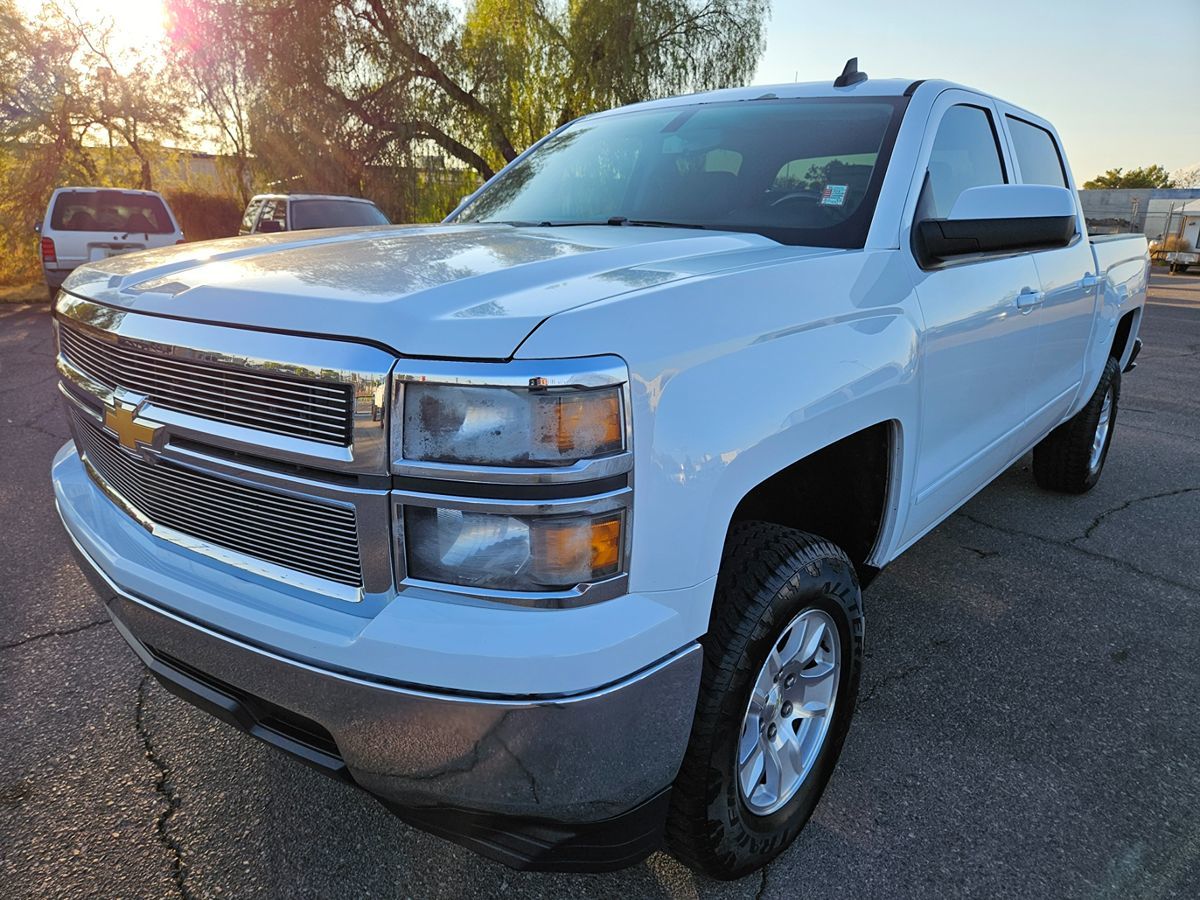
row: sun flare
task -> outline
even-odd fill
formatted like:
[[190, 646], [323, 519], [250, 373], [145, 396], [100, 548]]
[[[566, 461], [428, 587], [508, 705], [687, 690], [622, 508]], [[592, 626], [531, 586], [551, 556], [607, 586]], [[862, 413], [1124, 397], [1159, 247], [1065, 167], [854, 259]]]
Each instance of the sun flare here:
[[[166, 13], [163, 0], [79, 0], [73, 3], [68, 0], [60, 0], [57, 5], [67, 14], [91, 25], [112, 24], [112, 47], [122, 53], [156, 53], [165, 33]], [[54, 0], [18, 0], [18, 6], [29, 18], [36, 18], [48, 7], [54, 5]]]

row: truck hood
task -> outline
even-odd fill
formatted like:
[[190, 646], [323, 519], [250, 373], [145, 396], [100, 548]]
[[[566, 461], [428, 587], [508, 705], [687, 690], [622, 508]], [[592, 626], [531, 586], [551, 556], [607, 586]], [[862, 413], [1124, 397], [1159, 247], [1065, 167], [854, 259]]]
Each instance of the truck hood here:
[[246, 237], [184, 245], [111, 258], [79, 267], [63, 287], [72, 294], [128, 310], [229, 325], [344, 337], [382, 344], [403, 355], [485, 359], [506, 359], [541, 322], [555, 313], [625, 293], [719, 270], [767, 262], [773, 256], [838, 252], [782, 246], [760, 235], [678, 229], [590, 226], [564, 228], [458, 225], [329, 230]]

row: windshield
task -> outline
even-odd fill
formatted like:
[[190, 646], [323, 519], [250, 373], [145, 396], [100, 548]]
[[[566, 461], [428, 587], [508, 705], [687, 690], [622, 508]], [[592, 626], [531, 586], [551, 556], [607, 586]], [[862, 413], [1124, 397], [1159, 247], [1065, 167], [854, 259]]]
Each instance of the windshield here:
[[320, 228], [384, 225], [389, 224], [388, 220], [376, 206], [369, 202], [323, 199], [293, 200], [291, 204], [292, 229], [297, 230]]
[[57, 231], [99, 231], [156, 234], [169, 234], [175, 230], [161, 198], [153, 195], [134, 194], [116, 190], [98, 190], [94, 191], [63, 191], [56, 198], [51, 216], [51, 228]]
[[454, 219], [458, 222], [501, 222], [530, 225], [564, 225], [590, 223], [674, 225], [760, 233], [784, 243], [837, 247], [862, 247], [904, 103], [904, 98], [830, 98], [818, 99], [742, 101], [626, 112], [584, 119], [555, 134], [492, 183]]

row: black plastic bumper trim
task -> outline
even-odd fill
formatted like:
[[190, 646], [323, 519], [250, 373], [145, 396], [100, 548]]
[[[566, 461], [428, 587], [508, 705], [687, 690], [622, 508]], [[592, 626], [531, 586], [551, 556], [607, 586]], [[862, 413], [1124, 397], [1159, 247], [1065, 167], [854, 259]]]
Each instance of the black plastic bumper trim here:
[[353, 784], [353, 780], [332, 739], [320, 726], [197, 671], [142, 643], [152, 661], [146, 665], [155, 677], [168, 691], [238, 729], [265, 742], [323, 773], [341, 781]]
[[385, 802], [385, 806], [405, 822], [461, 845], [483, 856], [518, 870], [586, 873], [618, 870], [636, 864], [663, 846], [664, 827], [670, 800], [671, 787], [667, 787], [627, 812], [608, 819], [589, 823], [566, 823], [448, 808], [410, 809]]

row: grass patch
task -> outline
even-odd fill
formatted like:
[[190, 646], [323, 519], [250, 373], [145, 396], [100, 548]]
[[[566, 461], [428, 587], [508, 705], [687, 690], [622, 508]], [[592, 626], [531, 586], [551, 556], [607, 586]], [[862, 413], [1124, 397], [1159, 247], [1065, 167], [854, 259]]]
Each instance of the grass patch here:
[[19, 285], [0, 285], [0, 302], [22, 303], [31, 302], [37, 302], [48, 303], [49, 299], [46, 286], [41, 280]]

